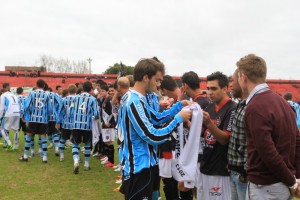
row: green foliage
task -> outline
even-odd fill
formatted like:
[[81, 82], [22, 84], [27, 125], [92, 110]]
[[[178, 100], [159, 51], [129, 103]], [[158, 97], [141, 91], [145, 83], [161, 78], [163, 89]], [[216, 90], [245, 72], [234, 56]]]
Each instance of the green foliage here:
[[102, 73], [107, 74], [118, 74], [121, 69], [123, 75], [132, 75], [133, 73], [134, 67], [130, 66], [126, 66], [125, 64], [116, 63], [112, 66], [110, 66], [105, 70], [106, 71]]

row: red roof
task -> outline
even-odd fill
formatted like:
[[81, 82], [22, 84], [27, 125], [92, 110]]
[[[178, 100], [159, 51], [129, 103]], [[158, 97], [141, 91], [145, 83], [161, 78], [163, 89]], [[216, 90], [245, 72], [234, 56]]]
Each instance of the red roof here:
[[[18, 75], [11, 77], [8, 71], [2, 71], [0, 74], [0, 86], [5, 82], [9, 82], [12, 87], [35, 87], [37, 80], [41, 78], [46, 81], [51, 88], [54, 89], [56, 85], [60, 85], [64, 88], [67, 88], [69, 84], [73, 84], [77, 83], [84, 82], [89, 78], [91, 80], [101, 79], [108, 84], [113, 84], [117, 78], [117, 74], [100, 74], [96, 75], [86, 74], [57, 73], [49, 72], [41, 72], [40, 77], [30, 77], [30, 73], [25, 77], [26, 72], [16, 72]], [[291, 92], [293, 95], [293, 100], [300, 102], [300, 80], [280, 80], [268, 79], [267, 82], [270, 88], [277, 93], [282, 96], [287, 92]], [[206, 90], [206, 78], [200, 78], [201, 81], [200, 86], [202, 90]], [[174, 76], [175, 79], [181, 79], [177, 76]], [[61, 82], [65, 79], [65, 83]]]

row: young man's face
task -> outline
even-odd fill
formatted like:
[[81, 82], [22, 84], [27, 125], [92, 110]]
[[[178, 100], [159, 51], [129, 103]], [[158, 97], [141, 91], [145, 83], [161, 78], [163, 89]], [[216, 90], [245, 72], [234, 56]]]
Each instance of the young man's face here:
[[176, 100], [177, 100], [179, 95], [177, 91], [179, 90], [177, 90], [171, 91], [166, 89], [162, 89], [163, 93], [170, 98], [172, 98]]
[[102, 96], [106, 96], [108, 93], [106, 90], [102, 89], [100, 89], [100, 95]]
[[157, 92], [157, 87], [159, 87], [160, 86], [163, 79], [163, 75], [162, 72], [158, 71], [155, 75], [150, 78], [148, 82], [148, 87], [146, 88], [146, 92], [150, 93]]
[[208, 96], [214, 103], [218, 104], [222, 102], [227, 96], [226, 91], [227, 93], [227, 88], [226, 86], [223, 88], [220, 87], [219, 82], [218, 80], [207, 81], [207, 88]]
[[109, 88], [108, 94], [111, 96], [114, 96], [115, 90], [114, 88]]
[[59, 87], [57, 90], [57, 94], [62, 95], [62, 91], [63, 91], [62, 87]]

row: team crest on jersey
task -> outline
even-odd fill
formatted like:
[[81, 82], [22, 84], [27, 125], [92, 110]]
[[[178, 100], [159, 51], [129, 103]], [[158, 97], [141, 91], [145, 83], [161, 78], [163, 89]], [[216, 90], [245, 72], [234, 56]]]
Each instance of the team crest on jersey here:
[[222, 190], [221, 192], [221, 187], [213, 187], [209, 189], [209, 195], [212, 196], [222, 196], [222, 192], [221, 194]]
[[207, 129], [204, 134], [204, 138], [206, 142], [206, 144], [211, 145], [215, 144], [216, 143], [216, 139], [214, 139], [214, 136], [210, 133], [211, 132]]

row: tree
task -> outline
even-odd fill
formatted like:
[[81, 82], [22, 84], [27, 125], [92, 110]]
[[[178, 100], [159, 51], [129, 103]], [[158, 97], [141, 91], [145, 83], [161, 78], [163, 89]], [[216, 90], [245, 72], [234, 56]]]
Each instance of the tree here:
[[44, 69], [49, 72], [69, 73], [89, 73], [89, 68], [88, 70], [87, 62], [83, 60], [81, 61], [77, 61], [71, 60], [64, 58], [55, 58], [51, 56], [45, 54], [40, 56], [40, 67]]
[[132, 75], [133, 73], [134, 67], [130, 66], [127, 66], [121, 62], [122, 63], [116, 63], [112, 66], [110, 66], [102, 73], [107, 74], [120, 74], [121, 76], [128, 75]]

